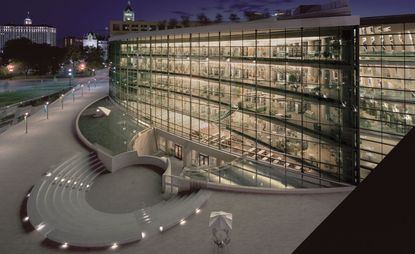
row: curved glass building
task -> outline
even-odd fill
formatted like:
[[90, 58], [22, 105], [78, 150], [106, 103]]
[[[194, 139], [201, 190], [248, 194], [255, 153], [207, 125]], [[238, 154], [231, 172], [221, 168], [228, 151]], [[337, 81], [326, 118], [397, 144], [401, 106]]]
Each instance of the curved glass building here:
[[[132, 117], [170, 134], [224, 153], [259, 161], [320, 178], [355, 184], [359, 181], [359, 170], [358, 49], [358, 32], [359, 18], [353, 16], [282, 20], [270, 19], [241, 23], [228, 23], [209, 26], [130, 34], [112, 38], [110, 54], [113, 65], [110, 77], [111, 87], [110, 95], [128, 110]], [[198, 150], [184, 151], [187, 147], [173, 146], [177, 157], [190, 156], [189, 163], [205, 164], [205, 154], [191, 155]], [[222, 159], [216, 155], [216, 163], [220, 163]], [[164, 139], [159, 149], [164, 147]]]

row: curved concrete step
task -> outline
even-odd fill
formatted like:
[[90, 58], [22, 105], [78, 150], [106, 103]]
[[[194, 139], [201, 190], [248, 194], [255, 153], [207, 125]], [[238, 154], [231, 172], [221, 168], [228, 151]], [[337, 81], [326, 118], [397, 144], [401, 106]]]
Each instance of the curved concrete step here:
[[182, 196], [175, 196], [170, 199], [142, 209], [128, 213], [118, 214], [105, 213], [97, 210], [90, 206], [86, 199], [86, 193], [91, 187], [95, 179], [106, 170], [95, 154], [86, 155], [75, 155], [51, 171], [46, 173], [39, 183], [34, 186], [28, 199], [27, 212], [31, 224], [41, 233], [49, 239], [57, 242], [80, 247], [103, 247], [110, 246], [115, 243], [122, 244], [140, 241], [143, 231], [147, 237], [160, 232], [160, 226], [165, 231], [177, 224], [182, 220], [191, 215], [206, 202], [210, 194], [207, 190]]

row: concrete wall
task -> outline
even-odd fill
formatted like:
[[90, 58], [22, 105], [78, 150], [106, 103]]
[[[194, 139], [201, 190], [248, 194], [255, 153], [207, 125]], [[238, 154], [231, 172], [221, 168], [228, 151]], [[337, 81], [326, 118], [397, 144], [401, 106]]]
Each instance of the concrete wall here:
[[165, 180], [171, 185], [166, 186], [167, 192], [175, 186], [176, 192], [184, 192], [196, 190], [201, 189], [207, 189], [221, 191], [246, 193], [269, 194], [294, 194], [298, 195], [307, 194], [317, 194], [340, 193], [348, 193], [354, 190], [354, 186], [345, 187], [327, 188], [300, 188], [296, 189], [294, 188], [290, 189], [286, 188], [279, 189], [273, 188], [251, 187], [247, 186], [233, 185], [221, 184], [208, 182], [189, 179], [185, 179], [181, 177], [177, 176], [166, 176], [169, 180]]
[[[203, 144], [196, 143], [187, 139], [178, 136], [157, 128], [155, 128], [155, 133], [156, 137], [160, 136], [178, 145], [182, 146], [183, 152], [183, 161], [188, 161], [191, 159], [184, 157], [188, 156], [191, 150], [194, 150], [209, 156], [211, 156], [224, 161], [228, 162], [232, 161], [238, 157], [235, 155], [207, 146]], [[190, 166], [189, 164], [185, 166]]]
[[150, 165], [155, 166], [161, 169], [165, 172], [170, 166], [170, 163], [168, 159], [159, 157], [151, 156], [139, 156], [136, 151], [131, 151], [119, 154], [115, 156], [112, 156], [108, 153], [102, 150], [97, 147], [96, 151], [98, 157], [105, 166], [110, 172], [114, 172], [120, 169], [133, 165]]
[[154, 128], [152, 128], [143, 131], [137, 134], [137, 135], [133, 142], [133, 150], [136, 150], [139, 155], [150, 155], [155, 154], [158, 150], [157, 144], [155, 136], [155, 132]]

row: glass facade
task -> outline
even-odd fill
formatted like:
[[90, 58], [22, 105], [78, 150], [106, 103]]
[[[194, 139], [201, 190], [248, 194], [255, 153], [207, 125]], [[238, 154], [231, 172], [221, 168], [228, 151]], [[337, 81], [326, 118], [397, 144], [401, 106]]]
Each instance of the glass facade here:
[[161, 33], [141, 33], [127, 39], [111, 41], [110, 58], [113, 64], [110, 74], [110, 95], [127, 109], [129, 115], [153, 126], [190, 140], [240, 156], [327, 179], [355, 184], [359, 182], [359, 139], [358, 78], [358, 56], [356, 35], [359, 30], [353, 26], [288, 29], [270, 29], [246, 31], [187, 33], [172, 30]]
[[410, 22], [400, 21], [395, 19], [393, 23], [388, 23], [388, 17], [382, 17], [381, 23], [373, 19], [366, 22], [362, 19], [362, 24], [360, 29], [360, 110], [361, 163], [361, 178], [367, 176], [376, 166], [406, 134], [414, 126], [415, 106], [415, 17]]

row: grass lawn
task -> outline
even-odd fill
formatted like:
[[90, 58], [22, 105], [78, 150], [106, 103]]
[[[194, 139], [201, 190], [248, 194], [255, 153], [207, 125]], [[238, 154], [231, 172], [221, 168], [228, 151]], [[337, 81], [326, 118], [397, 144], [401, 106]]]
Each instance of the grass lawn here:
[[57, 87], [51, 87], [48, 89], [25, 90], [9, 92], [0, 93], [0, 107], [3, 107], [9, 105], [36, 98], [48, 95], [62, 90], [64, 88], [60, 86]]
[[[79, 128], [85, 138], [93, 144], [97, 143], [108, 150], [113, 155], [128, 151], [129, 149], [128, 144], [135, 135], [137, 133], [145, 129], [136, 125], [128, 116], [124, 115], [123, 111], [106, 98], [95, 103], [83, 112], [79, 121]], [[110, 115], [97, 118], [94, 115], [98, 106], [106, 107], [111, 110]]]

